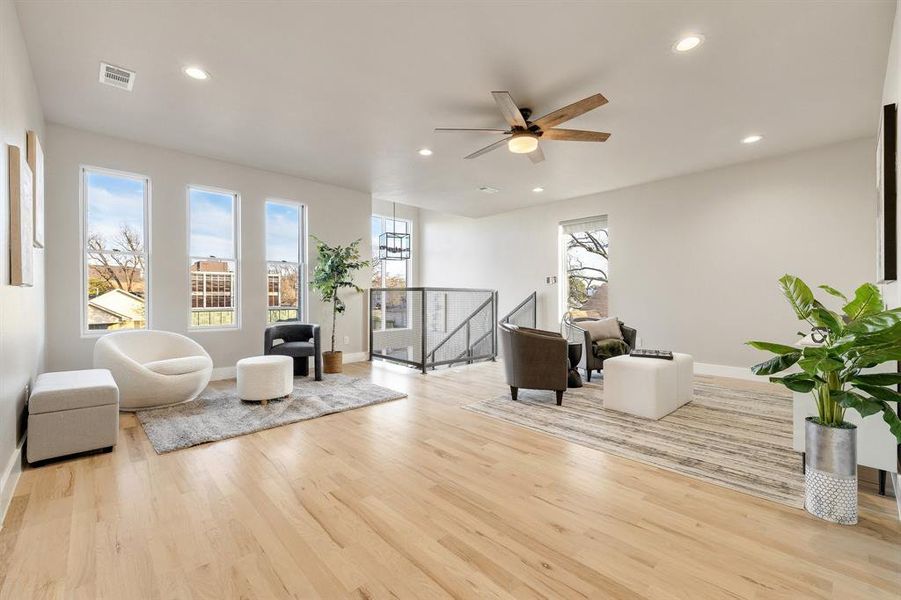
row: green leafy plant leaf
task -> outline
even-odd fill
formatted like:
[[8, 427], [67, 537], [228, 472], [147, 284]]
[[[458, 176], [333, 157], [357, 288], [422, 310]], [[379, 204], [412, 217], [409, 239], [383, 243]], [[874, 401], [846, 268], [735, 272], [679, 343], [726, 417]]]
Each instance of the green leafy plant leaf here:
[[860, 374], [855, 376], [850, 379], [850, 383], [855, 384], [859, 383], [867, 385], [884, 386], [901, 384], [901, 373], [873, 373], [871, 374]]
[[901, 323], [901, 308], [897, 308], [880, 312], [859, 318], [849, 323], [845, 328], [848, 333], [867, 334], [875, 333], [893, 329]]
[[808, 319], [814, 300], [813, 294], [809, 287], [800, 278], [787, 274], [778, 280], [783, 293], [789, 302], [799, 319], [804, 320]]
[[901, 443], [901, 420], [897, 414], [890, 407], [886, 406], [883, 409], [883, 419], [889, 426], [891, 433], [895, 436], [899, 443]]
[[855, 289], [855, 297], [842, 308], [844, 312], [852, 322], [866, 316], [882, 312], [884, 305], [881, 294], [877, 286], [871, 283], [866, 283]]
[[810, 316], [817, 325], [826, 329], [836, 337], [841, 336], [844, 326], [839, 315], [829, 310], [819, 303], [815, 301], [813, 308], [811, 309]]
[[863, 418], [876, 413], [884, 409], [882, 402], [876, 401], [859, 395], [852, 392], [837, 392], [833, 394], [833, 399], [839, 403], [843, 408], [852, 408], [858, 412]]
[[826, 292], [831, 295], [835, 297], [839, 298], [843, 300], [847, 303], [848, 299], [843, 293], [830, 286], [826, 285], [817, 286]]
[[779, 355], [764, 362], [751, 367], [751, 371], [756, 375], [769, 375], [781, 372], [797, 363], [801, 356], [801, 352], [793, 352], [795, 353]]
[[882, 401], [895, 402], [901, 402], [901, 394], [895, 391], [885, 387], [863, 384], [853, 384], [856, 388], [861, 390]]
[[748, 341], [747, 344], [753, 348], [778, 354], [787, 354], [794, 353], [799, 351], [797, 347], [775, 343], [762, 341]]
[[793, 391], [805, 393], [812, 391], [816, 385], [817, 381], [806, 373], [795, 373], [782, 377], [770, 377], [769, 380], [774, 383], [779, 383]]

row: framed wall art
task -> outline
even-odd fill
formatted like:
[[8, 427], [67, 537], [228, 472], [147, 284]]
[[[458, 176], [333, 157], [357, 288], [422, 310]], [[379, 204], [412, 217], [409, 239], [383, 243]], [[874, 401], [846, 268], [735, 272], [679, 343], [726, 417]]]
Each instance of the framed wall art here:
[[897, 184], [898, 157], [897, 150], [898, 133], [897, 124], [897, 103], [883, 106], [877, 143], [877, 279], [880, 284], [896, 281], [898, 277]]
[[9, 145], [9, 185], [10, 213], [9, 226], [10, 252], [10, 284], [16, 286], [33, 286], [33, 218], [32, 213], [34, 200], [32, 171], [19, 147]]

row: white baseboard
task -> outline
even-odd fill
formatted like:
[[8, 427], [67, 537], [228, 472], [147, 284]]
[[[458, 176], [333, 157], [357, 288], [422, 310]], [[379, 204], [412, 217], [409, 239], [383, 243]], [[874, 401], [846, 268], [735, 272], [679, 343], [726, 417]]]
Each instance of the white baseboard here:
[[369, 356], [368, 352], [354, 352], [352, 353], [343, 353], [343, 363], [345, 364], [359, 362], [364, 362], [368, 360]]
[[3, 471], [0, 475], [0, 528], [1, 528], [12, 499], [15, 488], [22, 470], [22, 453], [25, 440], [25, 435], [18, 444]]
[[762, 382], [768, 381], [765, 377], [755, 376], [748, 367], [740, 367], [707, 363], [694, 363], [694, 370], [695, 374], [722, 377]]
[[211, 381], [216, 381], [236, 378], [236, 367], [232, 366], [233, 367], [225, 367], [213, 368], [211, 376]]

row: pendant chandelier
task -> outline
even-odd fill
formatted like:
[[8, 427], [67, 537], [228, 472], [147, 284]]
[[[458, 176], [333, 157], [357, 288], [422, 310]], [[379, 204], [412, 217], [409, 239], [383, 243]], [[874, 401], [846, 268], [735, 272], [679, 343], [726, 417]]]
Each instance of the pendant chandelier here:
[[[411, 237], [409, 232], [404, 233], [386, 232], [379, 235], [379, 260], [409, 260], [411, 256]], [[396, 228], [396, 203], [393, 203], [392, 229]]]

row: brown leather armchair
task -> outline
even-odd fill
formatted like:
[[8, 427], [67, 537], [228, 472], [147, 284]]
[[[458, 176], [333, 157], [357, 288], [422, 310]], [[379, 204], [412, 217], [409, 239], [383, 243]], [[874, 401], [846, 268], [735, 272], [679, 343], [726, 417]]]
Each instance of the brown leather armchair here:
[[[594, 369], [599, 372], [603, 369], [604, 358], [596, 356], [593, 350], [591, 336], [586, 330], [579, 326], [580, 322], [599, 320], [593, 317], [573, 317], [568, 313], [564, 316], [563, 325], [564, 332], [570, 343], [584, 343], [583, 354], [585, 358], [585, 365], [587, 380], [591, 382], [591, 373]], [[636, 347], [637, 330], [626, 325], [619, 320], [619, 325], [626, 347], [625, 355]]]
[[558, 333], [521, 327], [507, 323], [498, 323], [499, 331], [507, 384], [510, 386], [512, 399], [517, 400], [518, 388], [549, 390], [555, 390], [557, 405], [562, 405], [563, 394], [567, 387], [568, 365], [568, 341]]

